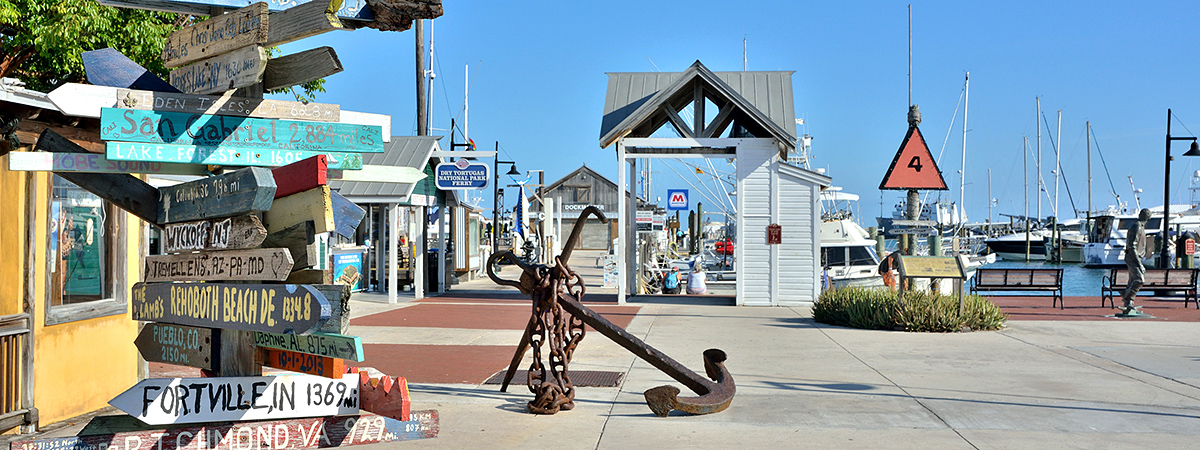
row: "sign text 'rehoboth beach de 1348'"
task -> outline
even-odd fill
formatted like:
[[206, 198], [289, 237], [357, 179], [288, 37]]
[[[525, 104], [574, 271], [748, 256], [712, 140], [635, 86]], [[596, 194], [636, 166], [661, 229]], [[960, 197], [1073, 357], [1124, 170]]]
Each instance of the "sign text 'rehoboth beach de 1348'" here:
[[313, 330], [331, 316], [331, 305], [319, 291], [308, 285], [272, 284], [174, 283], [140, 283], [133, 286], [131, 307], [134, 320], [161, 322], [212, 328], [226, 328], [253, 331], [302, 334]]
[[101, 113], [101, 139], [108, 141], [120, 141], [205, 146], [227, 146], [250, 149], [275, 150], [296, 150], [322, 152], [343, 152], [380, 153], [384, 151], [381, 126], [325, 122], [317, 122], [216, 115], [209, 115], [113, 108], [102, 108]]
[[144, 379], [109, 402], [113, 406], [148, 424], [157, 425], [165, 424], [277, 419], [355, 414], [359, 414], [359, 375], [355, 372], [336, 379], [307, 375], [264, 376], [258, 377], [172, 378]]

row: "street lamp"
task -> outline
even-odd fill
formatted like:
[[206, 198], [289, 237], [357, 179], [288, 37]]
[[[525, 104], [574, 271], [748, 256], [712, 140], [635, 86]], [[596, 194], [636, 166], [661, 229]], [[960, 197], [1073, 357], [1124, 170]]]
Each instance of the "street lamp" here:
[[493, 223], [492, 242], [494, 247], [493, 252], [499, 253], [500, 238], [499, 215], [501, 205], [500, 205], [498, 188], [500, 179], [498, 169], [498, 164], [510, 164], [510, 169], [506, 175], [519, 175], [520, 173], [515, 166], [515, 161], [503, 161], [498, 159], [499, 151], [498, 140], [496, 146], [497, 155], [494, 159], [493, 168], [493, 172], [495, 179], [493, 186]]
[[1164, 216], [1162, 222], [1162, 229], [1161, 233], [1162, 241], [1162, 248], [1160, 252], [1159, 268], [1169, 268], [1173, 266], [1173, 261], [1170, 257], [1169, 252], [1169, 245], [1168, 241], [1170, 209], [1170, 163], [1173, 159], [1170, 152], [1172, 141], [1179, 140], [1188, 140], [1192, 141], [1189, 151], [1185, 152], [1184, 156], [1200, 156], [1200, 144], [1197, 143], [1197, 137], [1184, 137], [1180, 136], [1176, 137], [1171, 136], [1171, 110], [1168, 109], [1166, 138], [1165, 143], [1164, 182]]

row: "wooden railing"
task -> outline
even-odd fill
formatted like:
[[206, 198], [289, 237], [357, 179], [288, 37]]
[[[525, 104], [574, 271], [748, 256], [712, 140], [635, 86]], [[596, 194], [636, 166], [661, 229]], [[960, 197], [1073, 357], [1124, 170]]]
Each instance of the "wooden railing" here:
[[32, 378], [31, 323], [30, 314], [15, 314], [0, 317], [0, 431], [5, 431], [18, 426], [36, 422], [36, 410], [31, 408], [32, 398], [32, 390], [29, 382]]

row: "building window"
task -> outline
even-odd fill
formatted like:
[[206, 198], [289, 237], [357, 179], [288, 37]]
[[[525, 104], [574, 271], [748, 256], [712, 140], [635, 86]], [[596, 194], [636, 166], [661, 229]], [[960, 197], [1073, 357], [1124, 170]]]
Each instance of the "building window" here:
[[125, 312], [124, 295], [119, 295], [124, 288], [123, 272], [127, 259], [118, 248], [126, 241], [118, 236], [124, 214], [118, 214], [118, 210], [97, 196], [56, 175], [52, 179], [49, 209], [47, 267], [49, 280], [46, 321], [47, 325]]
[[591, 203], [591, 186], [574, 186], [574, 203]]

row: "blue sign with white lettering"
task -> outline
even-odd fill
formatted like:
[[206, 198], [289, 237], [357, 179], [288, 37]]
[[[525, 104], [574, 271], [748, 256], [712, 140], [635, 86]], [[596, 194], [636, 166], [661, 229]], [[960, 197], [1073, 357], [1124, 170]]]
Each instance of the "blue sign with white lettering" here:
[[488, 187], [490, 178], [490, 165], [479, 163], [473, 163], [466, 159], [460, 159], [454, 163], [442, 163], [435, 167], [435, 184], [438, 189], [445, 190], [473, 190], [484, 189]]
[[688, 210], [689, 205], [688, 194], [688, 190], [684, 189], [671, 189], [667, 190], [668, 198], [667, 210]]

